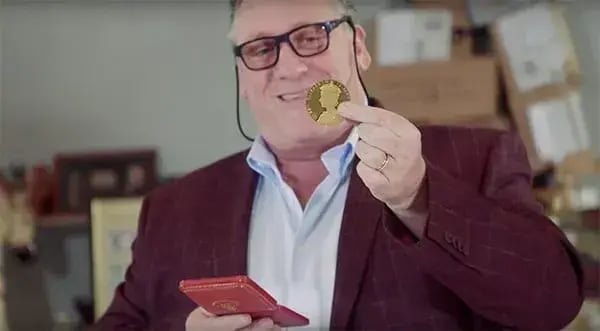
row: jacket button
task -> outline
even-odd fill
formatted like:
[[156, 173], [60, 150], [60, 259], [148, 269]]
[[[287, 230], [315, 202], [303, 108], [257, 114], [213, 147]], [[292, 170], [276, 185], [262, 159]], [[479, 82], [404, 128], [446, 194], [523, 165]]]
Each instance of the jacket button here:
[[445, 241], [449, 244], [453, 244], [455, 238], [454, 237], [454, 236], [447, 232], [444, 232], [444, 237]]

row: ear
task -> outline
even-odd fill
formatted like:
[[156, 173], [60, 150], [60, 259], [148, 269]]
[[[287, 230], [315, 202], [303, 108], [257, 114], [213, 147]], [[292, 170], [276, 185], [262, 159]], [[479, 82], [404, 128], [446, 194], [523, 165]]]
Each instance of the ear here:
[[240, 96], [243, 100], [247, 102], [248, 98], [248, 93], [247, 89], [244, 85], [240, 83], [239, 88], [239, 92]]
[[370, 67], [372, 59], [370, 54], [366, 45], [366, 30], [359, 24], [355, 25], [356, 32], [355, 36], [356, 50], [356, 54], [359, 68], [363, 71], [365, 71]]

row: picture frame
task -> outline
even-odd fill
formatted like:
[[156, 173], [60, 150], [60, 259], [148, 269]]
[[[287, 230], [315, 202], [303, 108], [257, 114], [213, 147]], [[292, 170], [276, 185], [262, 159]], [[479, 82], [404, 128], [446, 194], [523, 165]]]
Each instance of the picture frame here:
[[132, 260], [131, 250], [133, 242], [137, 234], [137, 230], [143, 197], [127, 197], [125, 198], [94, 198], [91, 202], [91, 244], [94, 308], [94, 318], [98, 319], [106, 310], [112, 301], [116, 287], [124, 280], [125, 274]]
[[54, 213], [67, 214], [89, 214], [91, 199], [98, 197], [128, 197], [144, 195], [158, 185], [157, 163], [157, 152], [152, 149], [140, 150], [107, 151], [86, 153], [58, 154], [54, 159]]

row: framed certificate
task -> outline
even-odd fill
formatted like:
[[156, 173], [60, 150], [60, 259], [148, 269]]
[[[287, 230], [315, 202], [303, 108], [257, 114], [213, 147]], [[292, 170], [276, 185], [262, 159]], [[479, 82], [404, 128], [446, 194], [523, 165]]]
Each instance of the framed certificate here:
[[107, 152], [105, 151], [99, 152], [64, 154], [57, 154], [54, 159], [55, 193], [54, 208], [57, 213], [80, 213], [87, 214], [90, 210], [90, 201], [95, 198], [122, 197], [134, 197], [146, 194], [156, 186], [158, 181], [156, 170], [157, 152], [151, 148], [144, 150], [127, 150]]
[[93, 272], [94, 314], [97, 320], [106, 310], [113, 298], [115, 289], [124, 279], [125, 273], [131, 261], [131, 246], [137, 232], [138, 220], [142, 202], [142, 197], [129, 197], [125, 198], [99, 198], [92, 200], [91, 205], [92, 260]]

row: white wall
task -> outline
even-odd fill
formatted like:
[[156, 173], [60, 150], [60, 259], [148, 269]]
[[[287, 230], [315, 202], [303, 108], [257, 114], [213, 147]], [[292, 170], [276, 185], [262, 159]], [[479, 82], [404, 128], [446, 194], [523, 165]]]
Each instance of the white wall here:
[[228, 46], [225, 37], [228, 21], [224, 2], [209, 3], [145, 4], [78, 4], [69, 3], [6, 5], [2, 12], [5, 23], [3, 44], [4, 128], [6, 141], [2, 145], [2, 161], [46, 162], [56, 151], [98, 148], [155, 146], [160, 149], [163, 170], [169, 173], [182, 172], [204, 164], [226, 154], [242, 149], [246, 144], [237, 133], [234, 119], [234, 83]]
[[[2, 16], [5, 21], [3, 45], [4, 126], [6, 141], [0, 145], [0, 165], [9, 161], [46, 162], [57, 151], [96, 148], [155, 146], [161, 151], [163, 172], [169, 174], [185, 172], [242, 149], [249, 145], [238, 133], [235, 118], [235, 89], [232, 57], [226, 36], [229, 19], [227, 1], [112, 3], [89, 1], [78, 4], [73, 2], [29, 3], [10, 2], [4, 5]], [[252, 120], [247, 113], [244, 121], [250, 133], [255, 133]], [[376, 11], [378, 0], [365, 7], [366, 16]]]
[[2, 28], [3, 24], [2, 5], [0, 0], [0, 161], [2, 158], [2, 149], [1, 147], [3, 142], [2, 117], [3, 119], [2, 106], [3, 102], [2, 101], [3, 92], [2, 87]]

